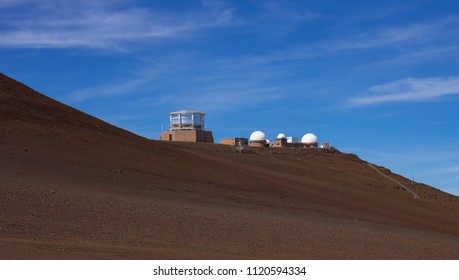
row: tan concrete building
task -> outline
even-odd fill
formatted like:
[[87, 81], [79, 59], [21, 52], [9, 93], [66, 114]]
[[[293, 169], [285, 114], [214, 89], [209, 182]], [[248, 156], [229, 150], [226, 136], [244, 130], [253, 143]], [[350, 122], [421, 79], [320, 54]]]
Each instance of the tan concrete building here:
[[192, 142], [205, 142], [214, 143], [214, 141], [213, 136], [211, 131], [188, 130], [185, 130], [181, 131], [167, 131], [163, 132], [160, 138], [160, 140], [165, 141], [171, 141]]
[[254, 131], [251, 135], [249, 139], [250, 139], [249, 146], [252, 147], [268, 147], [269, 145], [267, 141], [266, 136], [262, 131]]
[[165, 131], [161, 133], [160, 140], [163, 141], [171, 141], [194, 142], [205, 142], [214, 143], [213, 135], [211, 131], [205, 131], [204, 120], [205, 113], [201, 112], [186, 110], [174, 112], [170, 112], [170, 131]]
[[291, 147], [291, 143], [287, 143], [287, 139], [285, 138], [279, 138], [275, 139], [274, 143], [273, 143], [269, 146], [278, 148], [285, 147]]
[[248, 139], [246, 138], [225, 138], [220, 140], [220, 144], [224, 145], [239, 146], [247, 146], [248, 144]]
[[287, 138], [277, 138], [274, 143], [270, 144], [270, 147], [279, 148], [287, 148], [285, 147], [294, 148], [300, 148], [309, 147], [305, 145], [306, 144], [295, 142], [289, 142]]

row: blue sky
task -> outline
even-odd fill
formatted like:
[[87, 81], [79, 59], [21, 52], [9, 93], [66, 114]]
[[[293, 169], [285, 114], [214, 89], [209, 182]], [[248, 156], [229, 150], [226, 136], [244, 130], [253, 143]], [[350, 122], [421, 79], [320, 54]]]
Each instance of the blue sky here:
[[345, 152], [355, 153], [365, 160], [385, 166], [403, 175], [459, 196], [459, 1], [183, 1], [1, 0], [0, 5], [0, 71], [49, 96], [116, 125], [148, 138], [158, 139], [163, 124], [167, 128], [169, 112], [184, 109], [205, 111], [207, 128], [213, 131], [216, 140], [227, 137], [248, 137], [253, 130], [262, 130], [272, 139], [279, 133], [300, 137], [307, 132], [315, 133], [321, 142], [331, 140], [332, 145]]

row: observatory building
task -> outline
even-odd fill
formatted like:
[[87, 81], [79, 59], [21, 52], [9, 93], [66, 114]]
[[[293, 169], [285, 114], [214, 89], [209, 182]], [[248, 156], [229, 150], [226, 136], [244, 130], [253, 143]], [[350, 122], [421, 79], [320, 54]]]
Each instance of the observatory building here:
[[281, 133], [279, 133], [276, 138], [274, 142], [269, 146], [274, 147], [287, 147], [289, 146], [287, 142], [287, 138], [286, 138], [285, 134]]
[[294, 137], [292, 136], [286, 137], [286, 135], [282, 133], [279, 133], [276, 138], [274, 143], [271, 144], [270, 147], [278, 148], [289, 147], [296, 148], [305, 147], [305, 145], [301, 143], [299, 143], [298, 137]]
[[241, 147], [248, 146], [248, 140], [249, 139], [240, 137], [238, 138], [225, 138], [220, 140], [220, 144], [224, 145], [237, 146]]
[[166, 131], [162, 132], [160, 139], [162, 141], [171, 141], [194, 142], [206, 142], [213, 143], [214, 141], [213, 136], [211, 131], [205, 131], [204, 121], [205, 113], [196, 111], [184, 110], [179, 111], [170, 113], [170, 131]]
[[265, 134], [261, 131], [255, 131], [250, 135], [249, 142], [250, 140], [249, 146], [252, 147], [266, 147], [268, 146], [268, 142]]
[[301, 142], [302, 143], [304, 147], [311, 148], [317, 148], [318, 146], [318, 140], [317, 136], [311, 133], [307, 133], [302, 137]]

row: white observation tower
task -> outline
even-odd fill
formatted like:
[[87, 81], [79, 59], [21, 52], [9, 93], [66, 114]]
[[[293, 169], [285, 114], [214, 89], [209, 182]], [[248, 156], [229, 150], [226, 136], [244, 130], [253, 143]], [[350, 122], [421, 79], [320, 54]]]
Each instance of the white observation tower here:
[[212, 132], [210, 131], [205, 131], [204, 121], [205, 113], [197, 111], [185, 110], [173, 112], [170, 113], [170, 131], [166, 131], [161, 134], [160, 140], [165, 141], [172, 141], [195, 142], [207, 142], [214, 143]]

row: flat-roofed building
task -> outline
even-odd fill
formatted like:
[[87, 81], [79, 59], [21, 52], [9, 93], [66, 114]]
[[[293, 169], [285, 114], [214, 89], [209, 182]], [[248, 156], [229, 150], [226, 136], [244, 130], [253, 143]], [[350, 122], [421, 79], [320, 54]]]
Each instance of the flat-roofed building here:
[[179, 111], [170, 113], [170, 131], [166, 131], [162, 132], [160, 139], [162, 141], [171, 141], [194, 142], [205, 142], [214, 143], [213, 135], [211, 131], [205, 131], [204, 121], [205, 113], [196, 111], [186, 110]]
[[248, 146], [248, 139], [246, 138], [225, 138], [220, 140], [220, 144], [224, 145], [239, 146]]

